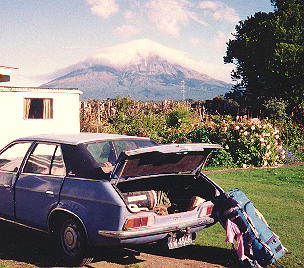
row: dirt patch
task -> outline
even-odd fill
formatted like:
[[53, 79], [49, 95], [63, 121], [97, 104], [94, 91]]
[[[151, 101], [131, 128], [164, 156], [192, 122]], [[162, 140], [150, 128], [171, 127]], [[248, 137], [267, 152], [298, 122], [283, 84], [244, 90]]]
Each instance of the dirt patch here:
[[[213, 268], [226, 267], [237, 267], [236, 259], [233, 255], [233, 251], [221, 248], [193, 245], [173, 250], [164, 250], [156, 245], [151, 245], [133, 248], [140, 251], [140, 255], [136, 256], [129, 254], [130, 252], [123, 249], [108, 249], [102, 248], [95, 250], [93, 262], [85, 267], [104, 268], [121, 267], [140, 268], [169, 268], [200, 267], [205, 268], [209, 267]], [[51, 242], [47, 236], [37, 232], [24, 229], [15, 225], [1, 222], [0, 225], [0, 233], [1, 237], [0, 244], [0, 268], [8, 267], [13, 268], [52, 267], [66, 267], [58, 260]]]
[[142, 253], [134, 260], [128, 261], [127, 259], [125, 264], [112, 263], [108, 261], [102, 261], [90, 264], [89, 267], [104, 268], [110, 268], [115, 267], [113, 268], [129, 267], [152, 268], [156, 267], [157, 268], [185, 268], [194, 267], [209, 268], [207, 267], [216, 268], [226, 267], [225, 266], [199, 261], [187, 259], [178, 259], [170, 257], [160, 256], [144, 253]]
[[111, 253], [106, 255], [108, 256], [106, 260], [98, 260], [98, 257], [89, 267], [101, 268], [104, 267], [122, 267], [159, 268], [179, 268], [200, 267], [205, 268], [209, 267], [213, 268], [228, 267], [239, 267], [238, 263], [233, 251], [221, 248], [199, 246], [197, 245], [193, 245], [173, 250], [165, 250], [156, 245], [151, 245], [137, 248], [141, 251], [140, 255], [134, 258], [125, 256], [120, 256], [116, 254], [115, 258]]

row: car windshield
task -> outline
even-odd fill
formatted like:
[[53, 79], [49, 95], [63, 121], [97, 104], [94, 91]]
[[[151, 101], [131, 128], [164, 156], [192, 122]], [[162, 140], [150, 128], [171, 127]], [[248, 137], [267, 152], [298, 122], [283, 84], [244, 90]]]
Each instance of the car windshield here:
[[104, 141], [100, 141], [92, 143], [89, 143], [85, 145], [87, 149], [96, 162], [101, 163], [110, 163], [113, 165], [115, 164], [121, 152], [140, 148], [144, 147], [148, 147], [157, 145], [155, 142], [150, 140], [131, 139], [129, 140], [124, 140]]

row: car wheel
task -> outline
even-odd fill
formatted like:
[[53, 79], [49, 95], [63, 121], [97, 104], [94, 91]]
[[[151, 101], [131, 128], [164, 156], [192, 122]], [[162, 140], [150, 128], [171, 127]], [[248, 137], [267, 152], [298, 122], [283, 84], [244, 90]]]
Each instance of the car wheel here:
[[81, 224], [75, 219], [71, 218], [67, 218], [62, 221], [58, 226], [57, 231], [57, 240], [58, 248], [63, 259], [63, 261], [70, 265], [78, 266], [82, 266], [87, 264], [91, 262], [93, 258], [86, 257], [86, 250], [87, 248], [86, 243], [86, 239], [84, 230]]

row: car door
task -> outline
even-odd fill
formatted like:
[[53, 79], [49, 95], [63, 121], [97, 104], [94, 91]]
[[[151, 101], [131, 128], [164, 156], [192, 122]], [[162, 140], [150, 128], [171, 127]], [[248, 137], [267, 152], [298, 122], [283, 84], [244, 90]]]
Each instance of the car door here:
[[10, 145], [0, 153], [0, 213], [1, 217], [10, 219], [14, 218], [14, 195], [13, 186], [15, 181], [18, 176], [20, 167], [23, 160], [28, 150], [32, 143], [30, 142], [17, 142]]
[[66, 172], [61, 150], [60, 145], [55, 144], [37, 143], [30, 154], [16, 183], [15, 190], [15, 205], [16, 221], [38, 228], [43, 229], [47, 229], [47, 219], [49, 212], [59, 201], [59, 196], [64, 177]]

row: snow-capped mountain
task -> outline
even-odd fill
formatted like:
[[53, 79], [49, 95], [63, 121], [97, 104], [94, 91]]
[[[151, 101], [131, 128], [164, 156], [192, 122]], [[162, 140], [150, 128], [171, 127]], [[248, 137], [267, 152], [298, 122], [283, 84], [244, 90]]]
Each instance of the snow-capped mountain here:
[[219, 80], [214, 79], [207, 75], [194, 70], [195, 63], [187, 58], [183, 52], [163, 46], [147, 39], [143, 39], [110, 48], [105, 49], [93, 57], [82, 62], [62, 70], [58, 77], [42, 86], [54, 88], [63, 87], [76, 87], [83, 91], [82, 99], [101, 99], [114, 98], [118, 96], [130, 96], [133, 98], [143, 100], [155, 100], [157, 101], [167, 99], [181, 100], [183, 96], [188, 99], [202, 100], [212, 98], [215, 96], [224, 94], [230, 89], [231, 85]]

